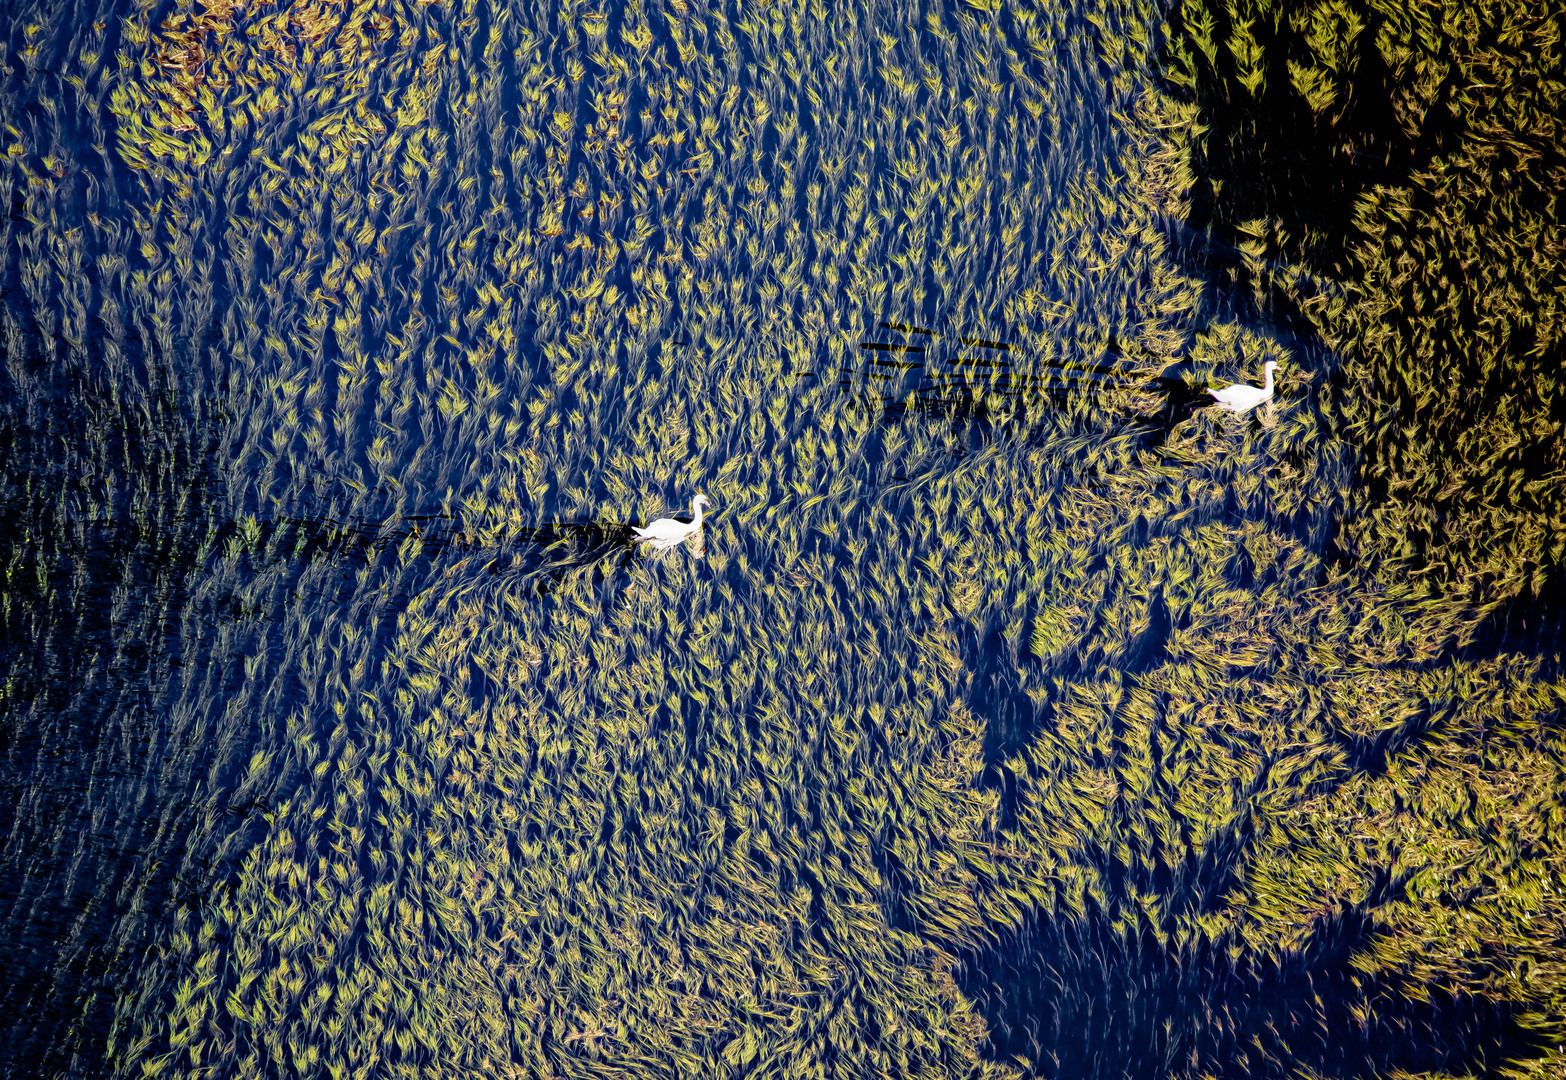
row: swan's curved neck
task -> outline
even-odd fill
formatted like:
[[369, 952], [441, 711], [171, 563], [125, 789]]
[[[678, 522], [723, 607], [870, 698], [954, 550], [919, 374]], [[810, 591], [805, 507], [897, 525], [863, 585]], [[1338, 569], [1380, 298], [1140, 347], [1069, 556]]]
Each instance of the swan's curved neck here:
[[692, 500], [693, 528], [700, 528], [703, 518], [703, 505], [698, 496]]
[[1274, 390], [1274, 369], [1270, 368], [1265, 368], [1265, 375], [1263, 391], [1267, 394], [1272, 394]]

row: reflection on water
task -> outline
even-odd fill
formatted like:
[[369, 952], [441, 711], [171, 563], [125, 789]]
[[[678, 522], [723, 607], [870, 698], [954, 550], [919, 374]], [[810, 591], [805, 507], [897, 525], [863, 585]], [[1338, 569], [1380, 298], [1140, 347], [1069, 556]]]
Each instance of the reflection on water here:
[[[1303, 5], [1019, 2], [542, 6], [505, 0], [23, 3], [0, 40], [0, 356], [0, 752], [0, 1006], [4, 1076], [1336, 1076], [1558, 1075], [1566, 1014], [1558, 847], [1566, 398], [1561, 393], [1560, 14], [1543, 2], [1490, 13], [1327, 0]], [[636, 544], [632, 528], [681, 511], [699, 491], [714, 504], [700, 535], [662, 554]], [[1256, 381], [1277, 361], [1276, 398], [1242, 417], [1211, 410], [1206, 386]]]

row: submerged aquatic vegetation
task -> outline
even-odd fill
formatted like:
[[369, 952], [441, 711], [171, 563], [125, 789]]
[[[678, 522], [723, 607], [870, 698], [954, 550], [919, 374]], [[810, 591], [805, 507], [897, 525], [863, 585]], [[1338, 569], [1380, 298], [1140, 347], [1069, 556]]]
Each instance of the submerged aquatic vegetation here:
[[[53, 980], [5, 984], [24, 1031], [5, 1067], [17, 1074], [182, 1076], [1035, 1075], [1549, 1075], [1561, 1067], [1560, 668], [1539, 634], [1497, 634], [1505, 617], [1560, 631], [1561, 497], [1559, 127], [1530, 125], [1558, 103], [1559, 19], [1546, 11], [1440, 18], [1333, 0], [1305, 8], [1007, 3], [556, 6], [470, 0], [135, 5], [111, 26], [16, 22], [3, 102], [13, 142], [0, 172], [7, 393], [6, 699], [14, 785], [33, 794], [7, 832], [10, 865], [45, 864], [13, 907], [11, 928]], [[636, 559], [624, 526], [678, 508], [693, 489], [712, 495], [704, 558]], [[1193, 389], [1250, 375], [1279, 360], [1278, 397], [1245, 419], [1190, 412]], [[76, 850], [38, 786], [64, 768], [89, 768]], [[81, 880], [92, 912], [58, 933], [45, 912]], [[51, 457], [79, 464], [59, 500], [44, 495]], [[103, 716], [113, 734], [86, 766], [72, 756]], [[43, 689], [64, 676], [84, 690], [57, 715]]]

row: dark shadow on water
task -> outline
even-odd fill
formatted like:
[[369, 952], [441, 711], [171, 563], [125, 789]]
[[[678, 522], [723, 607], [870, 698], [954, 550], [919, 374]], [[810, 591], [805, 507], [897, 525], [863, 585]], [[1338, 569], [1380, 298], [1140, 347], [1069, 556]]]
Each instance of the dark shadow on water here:
[[1566, 582], [1557, 579], [1551, 581], [1537, 594], [1521, 594], [1504, 603], [1491, 617], [1474, 642], [1459, 653], [1462, 659], [1472, 661], [1493, 660], [1507, 653], [1535, 659], [1540, 664], [1539, 677], [1545, 681], [1558, 681], [1563, 673], [1562, 657], [1566, 650]]
[[970, 957], [956, 976], [964, 994], [978, 1006], [990, 1029], [989, 1056], [998, 1061], [1028, 1060], [1032, 1076], [1096, 1080], [1159, 1080], [1172, 1076], [1255, 1078], [1304, 1075], [1345, 1080], [1430, 1071], [1487, 1074], [1505, 1062], [1537, 1056], [1542, 1050], [1510, 1006], [1437, 989], [1422, 1003], [1352, 965], [1351, 957], [1369, 944], [1375, 930], [1370, 911], [1359, 909], [1323, 913], [1306, 948], [1276, 958], [1245, 953], [1233, 960], [1226, 947], [1163, 948], [1148, 934], [1127, 938], [1116, 933], [1102, 914], [1091, 910], [1079, 920], [1031, 920], [992, 949]]
[[[1336, 270], [1357, 233], [1352, 220], [1359, 195], [1377, 184], [1396, 184], [1452, 147], [1461, 132], [1445, 102], [1461, 87], [1460, 65], [1452, 64], [1415, 133], [1404, 132], [1394, 110], [1398, 81], [1375, 44], [1385, 17], [1363, 6], [1355, 10], [1364, 23], [1343, 63], [1352, 74], [1352, 92], [1340, 92], [1336, 102], [1317, 115], [1292, 85], [1288, 64], [1312, 62], [1305, 29], [1289, 20], [1246, 22], [1258, 43], [1266, 70], [1255, 94], [1243, 92], [1239, 59], [1231, 49], [1196, 50], [1194, 91], [1169, 86], [1175, 95], [1197, 101], [1208, 133], [1195, 152], [1197, 175], [1189, 224], [1230, 237], [1239, 222], [1274, 217], [1299, 243], [1298, 255], [1321, 272]], [[1240, 17], [1220, 4], [1204, 4], [1213, 19], [1212, 40], [1229, 41]], [[1181, 8], [1172, 8], [1169, 41], [1190, 42], [1192, 31]]]
[[1148, 600], [1148, 625], [1134, 637], [1125, 657], [1118, 667], [1127, 674], [1144, 672], [1162, 662], [1173, 625], [1171, 610], [1161, 590]]
[[0, 564], [7, 568], [5, 613], [0, 625], [0, 826], [8, 857], [0, 871], [0, 916], [9, 944], [0, 985], [0, 1012], [15, 1018], [0, 1049], [0, 1076], [64, 1075], [66, 1056], [75, 1056], [75, 1076], [95, 1072], [115, 1001], [112, 989], [130, 977], [110, 941], [137, 901], [152, 907], [181, 888], [178, 862], [149, 858], [159, 827], [175, 827], [160, 807], [170, 796], [163, 765], [199, 755], [171, 725], [165, 693], [187, 666], [207, 664], [206, 644], [182, 636], [179, 615], [189, 601], [212, 511], [211, 426], [184, 413], [172, 393], [111, 384], [97, 355], [17, 336], [0, 352]]
[[[1019, 662], [1032, 665], [1032, 660], [1021, 660], [1020, 652], [1009, 647], [1000, 629], [991, 627], [980, 642], [978, 633], [971, 627], [964, 627], [960, 637], [964, 662], [973, 672], [969, 689], [968, 704], [973, 713], [985, 722], [983, 757], [986, 765], [997, 768], [1008, 758], [1023, 750], [1036, 728], [1039, 717], [1033, 701], [1019, 685], [1017, 673]], [[1030, 619], [1023, 619], [1024, 628], [1032, 623]]]

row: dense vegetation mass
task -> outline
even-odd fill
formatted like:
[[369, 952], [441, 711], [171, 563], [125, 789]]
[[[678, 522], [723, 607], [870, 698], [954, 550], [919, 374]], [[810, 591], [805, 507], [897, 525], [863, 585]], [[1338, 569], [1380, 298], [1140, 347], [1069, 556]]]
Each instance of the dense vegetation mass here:
[[[1556, 1077], [1566, 1068], [1562, 614], [1566, 607], [1565, 19], [1557, 4], [1091, 0], [556, 4], [486, 0], [23, 0], [0, 48], [0, 253], [3, 841], [5, 1075], [168, 1077]], [[697, 490], [714, 500], [703, 547], [638, 555], [624, 527], [684, 506]], [[1265, 359], [1281, 362], [1276, 400], [1241, 419], [1192, 409], [1205, 381], [1255, 381]]]

